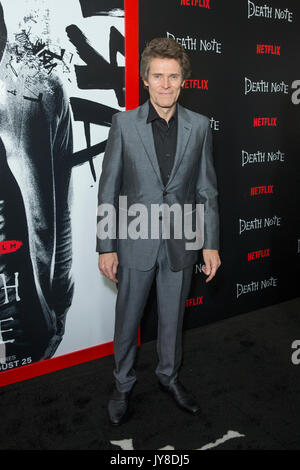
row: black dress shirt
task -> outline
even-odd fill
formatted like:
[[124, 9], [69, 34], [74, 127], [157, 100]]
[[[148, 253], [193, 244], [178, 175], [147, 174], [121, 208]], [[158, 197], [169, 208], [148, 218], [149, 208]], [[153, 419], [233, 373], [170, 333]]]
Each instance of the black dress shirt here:
[[147, 120], [147, 124], [151, 122], [156, 153], [161, 173], [163, 184], [166, 186], [172, 170], [176, 153], [177, 141], [178, 114], [177, 105], [174, 113], [167, 124], [166, 119], [161, 118], [149, 99], [149, 111]]
[[[172, 170], [176, 153], [177, 141], [178, 115], [178, 109], [177, 105], [174, 113], [167, 124], [166, 119], [161, 118], [150, 101], [149, 99], [149, 111], [147, 119], [147, 124], [152, 125], [152, 129], [156, 153], [163, 183], [166, 186]], [[106, 253], [110, 253], [111, 251], [106, 252], [99, 252], [99, 254]]]

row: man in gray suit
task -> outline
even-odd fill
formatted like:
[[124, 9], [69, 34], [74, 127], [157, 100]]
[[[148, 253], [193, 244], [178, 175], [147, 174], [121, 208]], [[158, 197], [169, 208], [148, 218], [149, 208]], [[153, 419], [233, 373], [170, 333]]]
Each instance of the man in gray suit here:
[[[217, 184], [212, 155], [212, 136], [209, 119], [203, 115], [190, 111], [177, 103], [184, 80], [190, 75], [190, 61], [183, 47], [170, 38], [155, 38], [147, 45], [142, 54], [140, 70], [142, 80], [149, 91], [150, 99], [138, 108], [114, 115], [106, 148], [99, 185], [98, 202], [97, 250], [99, 254], [99, 268], [101, 273], [117, 284], [114, 348], [115, 366], [114, 371], [115, 387], [108, 403], [108, 413], [111, 424], [118, 425], [128, 417], [130, 393], [136, 381], [134, 363], [136, 354], [138, 329], [152, 283], [155, 278], [157, 291], [158, 321], [157, 351], [159, 360], [155, 372], [162, 390], [170, 394], [178, 406], [193, 414], [199, 413], [200, 408], [195, 400], [177, 378], [182, 356], [182, 325], [186, 298], [189, 292], [193, 268], [199, 256], [199, 246], [186, 247], [190, 239], [191, 228], [195, 226], [197, 204], [204, 206], [204, 242], [203, 246], [204, 272], [207, 276], [206, 283], [212, 279], [220, 265], [219, 251], [219, 225]], [[181, 209], [187, 206], [191, 209], [188, 214], [184, 212], [182, 225], [178, 224], [166, 208], [172, 209], [175, 205]], [[153, 229], [154, 222], [152, 210], [155, 206], [163, 209], [159, 219], [158, 235]], [[116, 217], [112, 217], [113, 223], [109, 225], [107, 217], [109, 207], [114, 208]], [[139, 218], [140, 232], [133, 232], [133, 227], [137, 228], [134, 216], [137, 212], [144, 217]], [[184, 234], [174, 236], [174, 230], [184, 226]], [[170, 225], [170, 236], [164, 236], [165, 223]], [[145, 236], [145, 226], [149, 230]]]

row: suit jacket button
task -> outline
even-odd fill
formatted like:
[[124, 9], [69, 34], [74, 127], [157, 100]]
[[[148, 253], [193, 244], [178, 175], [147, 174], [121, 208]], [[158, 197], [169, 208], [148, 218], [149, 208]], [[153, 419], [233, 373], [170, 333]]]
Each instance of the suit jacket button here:
[[169, 193], [167, 191], [163, 191], [163, 196], [165, 196]]

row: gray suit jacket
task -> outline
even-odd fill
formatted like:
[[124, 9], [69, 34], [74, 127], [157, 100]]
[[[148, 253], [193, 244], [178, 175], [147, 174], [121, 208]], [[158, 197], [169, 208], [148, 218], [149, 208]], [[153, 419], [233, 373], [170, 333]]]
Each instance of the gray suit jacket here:
[[[151, 123], [146, 123], [149, 109], [149, 101], [135, 109], [115, 114], [113, 118], [102, 166], [98, 195], [97, 241], [96, 252], [117, 252], [120, 265], [144, 271], [151, 269], [155, 263], [159, 247], [159, 238], [151, 239], [151, 205], [178, 204], [184, 209], [184, 204], [192, 204], [190, 213], [193, 229], [195, 229], [196, 203], [204, 205], [204, 249], [219, 249], [219, 225], [217, 181], [213, 163], [212, 146], [212, 135], [209, 119], [203, 115], [191, 111], [178, 104], [178, 123], [177, 148], [172, 171], [168, 183], [164, 186], [161, 176], [155, 149]], [[148, 228], [149, 238], [122, 238], [119, 220], [126, 229], [137, 215], [132, 216], [123, 208], [119, 209], [119, 196], [127, 196], [127, 209], [132, 204], [141, 203], [148, 209]], [[186, 250], [186, 242], [192, 242], [186, 238], [183, 229], [183, 237], [179, 239], [172, 237], [166, 240], [168, 259], [171, 269], [177, 271], [197, 262], [199, 250]], [[113, 204], [116, 211], [116, 238], [103, 238], [104, 227], [102, 223], [107, 214], [98, 210], [105, 203]], [[118, 217], [120, 210], [127, 220]], [[169, 220], [172, 234], [172, 216]]]

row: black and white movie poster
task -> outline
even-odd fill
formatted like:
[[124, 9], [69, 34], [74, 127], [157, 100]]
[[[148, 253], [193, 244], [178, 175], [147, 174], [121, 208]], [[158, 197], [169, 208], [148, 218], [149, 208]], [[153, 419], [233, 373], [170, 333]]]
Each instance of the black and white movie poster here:
[[104, 149], [113, 114], [125, 108], [124, 71], [124, 20], [123, 1], [87, 0], [0, 0], [0, 368], [1, 372], [35, 362], [112, 341], [116, 289], [100, 275], [97, 267], [96, 230], [97, 193]]

